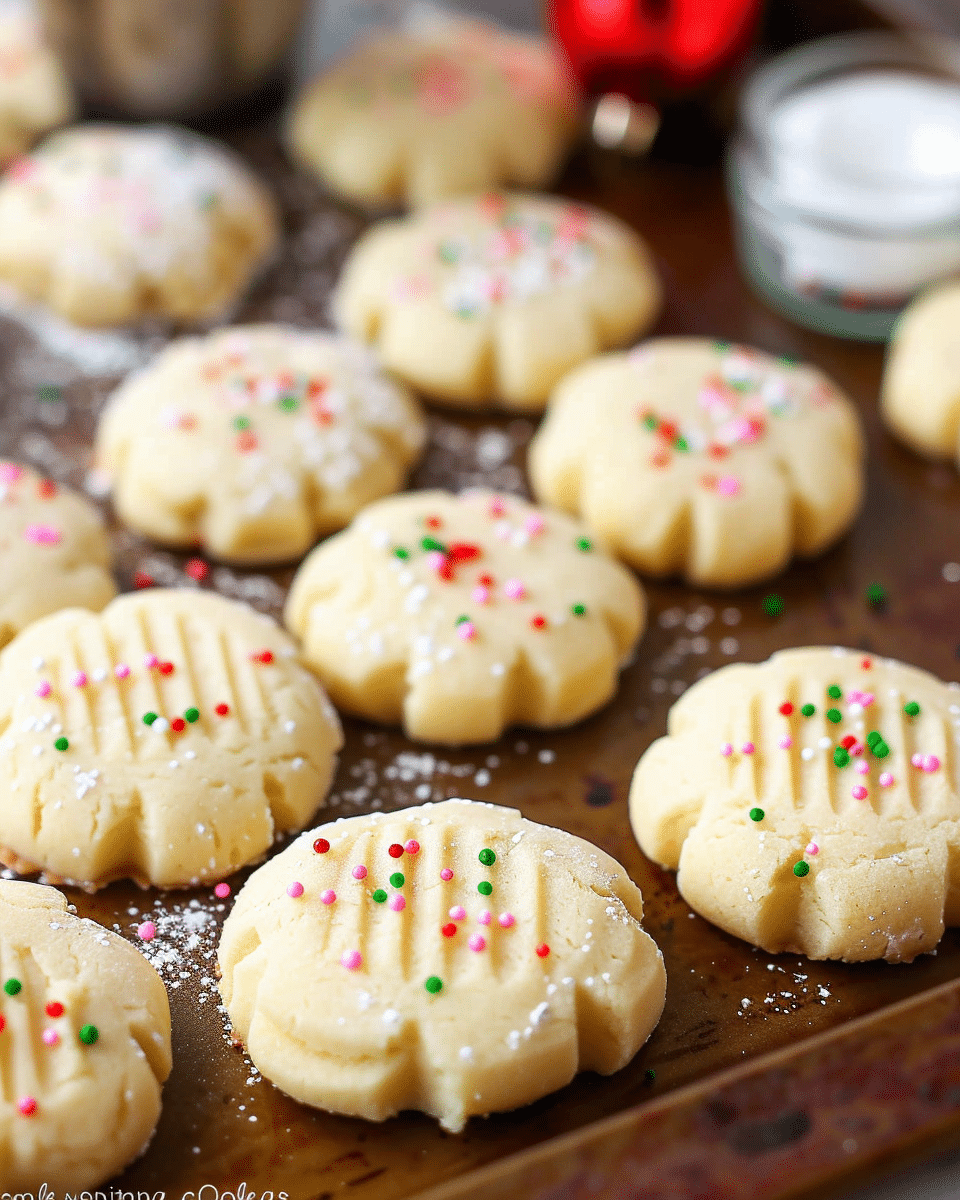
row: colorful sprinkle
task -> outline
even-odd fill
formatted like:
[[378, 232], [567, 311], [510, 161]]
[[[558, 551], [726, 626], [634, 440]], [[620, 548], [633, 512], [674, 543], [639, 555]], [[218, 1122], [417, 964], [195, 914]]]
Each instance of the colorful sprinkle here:
[[493, 889], [492, 884], [487, 881], [483, 881], [478, 884], [477, 890], [481, 895], [488, 896], [491, 894]]
[[155, 923], [151, 921], [146, 921], [137, 926], [137, 934], [140, 939], [148, 942], [153, 940], [157, 934], [157, 927]]
[[793, 873], [797, 878], [802, 878], [809, 874], [810, 869], [809, 864], [803, 861], [799, 861], [793, 865]]
[[224, 717], [229, 715], [230, 709], [228, 705], [224, 703], [220, 703], [215, 708], [215, 713], [219, 716]]
[[100, 1034], [97, 1026], [90, 1024], [86, 1024], [81, 1027], [78, 1035], [80, 1042], [87, 1046], [93, 1046], [99, 1039]]
[[478, 856], [479, 862], [485, 866], [492, 866], [496, 861], [496, 853], [491, 849], [485, 848], [480, 851]]
[[785, 702], [780, 705], [778, 710], [781, 715], [786, 716], [790, 716], [794, 711], [794, 707], [792, 703], [788, 702]]
[[914, 717], [920, 714], [920, 707], [918, 703], [912, 701], [905, 704], [903, 711], [907, 716]]
[[812, 704], [808, 703], [802, 706], [800, 711], [803, 716], [808, 718], [814, 715], [816, 711], [816, 707]]
[[733, 752], [733, 746], [728, 742], [721, 744], [720, 751], [721, 755], [725, 757], [730, 757]]
[[402, 857], [404, 850], [403, 844], [395, 843], [388, 846], [388, 852], [389, 856], [396, 859]]
[[366, 866], [361, 864], [359, 864], [352, 869], [352, 877], [357, 880], [362, 880], [366, 878], [368, 873]]
[[396, 872], [390, 875], [389, 880], [392, 887], [397, 888], [402, 888], [405, 883], [405, 876], [400, 872]]
[[781, 615], [785, 608], [785, 600], [780, 594], [771, 593], [764, 597], [762, 601], [762, 607], [764, 612], [767, 616], [774, 617]]
[[143, 662], [146, 669], [152, 669], [159, 665], [159, 660], [157, 656], [151, 652], [145, 655]]
[[304, 893], [304, 885], [298, 881], [294, 881], [287, 885], [286, 894], [290, 897], [295, 899], [301, 897]]
[[747, 742], [743, 744], [742, 749], [742, 754], [749, 756], [755, 753], [755, 745], [751, 742]]
[[231, 888], [229, 884], [225, 882], [220, 882], [215, 886], [214, 891], [215, 896], [219, 899], [225, 899], [229, 897], [231, 893]]
[[831, 723], [840, 723], [842, 720], [842, 714], [837, 708], [831, 708], [827, 710], [826, 715], [828, 719]]
[[492, 915], [489, 910], [485, 910], [477, 915], [477, 922], [482, 925], [489, 926], [492, 920]]
[[475, 933], [470, 936], [468, 940], [468, 946], [472, 951], [477, 952], [483, 951], [487, 945], [486, 939], [482, 935]]
[[356, 949], [345, 951], [341, 956], [340, 961], [342, 966], [351, 971], [359, 968], [363, 961], [362, 954]]
[[148, 726], [152, 726], [158, 719], [158, 714], [152, 711], [149, 711], [142, 716], [142, 723]]
[[409, 839], [404, 845], [405, 852], [412, 855], [417, 854], [421, 848], [419, 842], [414, 839]]
[[391, 897], [388, 905], [391, 910], [396, 912], [400, 912], [404, 910], [406, 906], [406, 901], [404, 897], [398, 894]]
[[184, 711], [184, 719], [189, 723], [196, 723], [199, 719], [200, 715], [199, 710], [195, 707], [191, 707]]
[[867, 798], [868, 794], [868, 790], [862, 785], [855, 785], [851, 790], [852, 797], [857, 800], [863, 800]]
[[498, 924], [505, 929], [512, 928], [515, 924], [515, 918], [513, 914], [509, 912], [502, 912], [498, 918]]
[[778, 740], [778, 748], [787, 750], [792, 748], [793, 743], [791, 735], [783, 735]]
[[387, 893], [384, 889], [378, 888], [372, 894], [372, 899], [379, 904], [384, 903], [387, 899]]
[[879, 583], [873, 583], [868, 586], [866, 593], [867, 604], [873, 608], [881, 608], [887, 603], [887, 593], [884, 587]]
[[179, 733], [183, 731], [186, 727], [186, 722], [183, 718], [177, 717], [170, 722], [170, 727], [174, 732]]
[[427, 992], [433, 995], [437, 994], [442, 990], [443, 984], [441, 979], [435, 975], [427, 978], [424, 984], [424, 986]]
[[585, 537], [581, 537], [576, 542], [576, 548], [582, 552], [588, 552], [593, 550], [593, 544], [589, 539]]
[[550, 947], [545, 943], [541, 943], [536, 948], [535, 952], [539, 958], [544, 958], [550, 955]]
[[37, 1102], [35, 1098], [29, 1096], [18, 1099], [17, 1104], [17, 1111], [23, 1116], [31, 1116], [35, 1114], [37, 1110]]
[[72, 686], [79, 688], [85, 687], [88, 682], [88, 678], [85, 672], [81, 670], [77, 670], [71, 675], [70, 680]]
[[66, 751], [69, 747], [69, 740], [65, 737], [58, 737], [54, 743], [54, 748], [59, 751], [62, 752]]
[[454, 936], [457, 932], [458, 928], [456, 924], [451, 922], [443, 925], [441, 928], [441, 932], [443, 936], [448, 938]]
[[456, 628], [457, 636], [463, 640], [470, 641], [476, 639], [477, 631], [475, 625], [468, 619], [458, 622]]
[[836, 685], [831, 685], [827, 690], [827, 695], [833, 699], [840, 699], [842, 696], [842, 691], [840, 687]]
[[58, 545], [62, 539], [62, 533], [57, 529], [49, 525], [31, 524], [25, 528], [23, 536], [28, 541], [37, 545]]
[[546, 618], [541, 614], [535, 614], [530, 620], [531, 627], [539, 630], [545, 628], [547, 624]]
[[449, 868], [443, 868], [440, 872], [440, 878], [446, 882], [451, 880], [454, 876], [453, 870]]
[[57, 1046], [61, 1040], [60, 1035], [56, 1030], [50, 1029], [45, 1029], [42, 1034], [42, 1039], [45, 1045], [52, 1047]]
[[834, 764], [839, 768], [846, 767], [850, 761], [850, 755], [847, 749], [842, 746], [835, 747], [833, 758]]
[[40, 698], [45, 698], [51, 693], [51, 686], [49, 682], [43, 679], [34, 690], [35, 695]]
[[810, 841], [805, 848], [805, 854], [812, 856], [816, 856], [819, 852], [819, 845], [814, 841]]
[[526, 590], [522, 582], [517, 579], [509, 579], [504, 585], [504, 592], [507, 597], [511, 599], [521, 599], [526, 595]]
[[895, 781], [893, 774], [889, 772], [882, 772], [879, 777], [878, 783], [885, 788], [893, 785]]
[[765, 812], [762, 808], [754, 807], [749, 810], [749, 816], [752, 822], [759, 822], [763, 820], [765, 816]]
[[571, 606], [571, 613], [575, 616], [581, 617], [586, 615], [587, 610], [584, 604], [579, 603]]
[[332, 889], [326, 889], [320, 893], [321, 903], [328, 906], [334, 904], [337, 898], [336, 892]]
[[191, 558], [185, 565], [184, 569], [186, 574], [190, 577], [199, 582], [205, 579], [209, 573], [209, 566], [203, 559], [197, 558]]
[[126, 664], [117, 664], [114, 669], [114, 675], [119, 680], [126, 679], [130, 674], [130, 667]]

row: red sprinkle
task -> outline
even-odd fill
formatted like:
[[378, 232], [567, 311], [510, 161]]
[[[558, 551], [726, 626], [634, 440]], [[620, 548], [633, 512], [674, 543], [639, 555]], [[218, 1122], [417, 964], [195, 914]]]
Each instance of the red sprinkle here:
[[448, 938], [454, 936], [457, 931], [457, 925], [453, 921], [442, 926], [441, 931], [444, 937]]
[[315, 853], [320, 854], [326, 854], [330, 849], [330, 842], [326, 839], [321, 837], [314, 841], [313, 846]]
[[846, 735], [841, 741], [840, 745], [845, 749], [850, 750], [856, 743], [856, 737], [852, 735]]
[[251, 656], [252, 661], [258, 662], [264, 664], [269, 664], [273, 662], [274, 657], [272, 651], [268, 650], [264, 650], [262, 651], [253, 653]]
[[781, 715], [788, 716], [794, 712], [794, 707], [792, 703], [788, 702], [785, 702], [780, 705], [778, 710]]
[[197, 581], [201, 581], [206, 578], [209, 573], [209, 566], [203, 559], [197, 558], [191, 558], [186, 564], [184, 569], [187, 575]]
[[45, 499], [49, 499], [53, 497], [57, 494], [57, 486], [52, 480], [44, 479], [39, 481], [37, 489], [40, 498]]
[[536, 953], [538, 957], [543, 958], [547, 957], [550, 953], [550, 949], [548, 945], [543, 942], [536, 947]]
[[64, 1009], [63, 1004], [57, 1001], [51, 1001], [46, 1004], [45, 1009], [46, 1015], [51, 1018], [57, 1018], [63, 1015]]
[[223, 717], [228, 715], [230, 711], [229, 706], [224, 703], [220, 703], [215, 708], [216, 714]]
[[864, 658], [861, 662], [861, 669], [870, 669], [872, 666], [872, 660], [868, 658]]
[[0, 1013], [0, 1034], [5, 1029], [6, 1023], [5, 1017]]
[[481, 556], [481, 551], [479, 547], [475, 545], [466, 543], [455, 543], [449, 547], [448, 555], [455, 562], [468, 562], [477, 559]]
[[388, 853], [392, 858], [400, 858], [404, 852], [404, 846], [398, 843], [394, 843], [389, 846]]
[[186, 721], [182, 718], [173, 718], [171, 722], [171, 728], [173, 731], [178, 733], [183, 731], [186, 727]]
[[708, 452], [712, 458], [719, 459], [723, 459], [728, 455], [729, 451], [727, 447], [721, 444], [714, 443], [710, 445]]
[[24, 1097], [17, 1101], [17, 1109], [20, 1114], [24, 1116], [30, 1116], [34, 1115], [37, 1109], [37, 1101], [32, 1097]]
[[236, 443], [238, 451], [244, 453], [251, 452], [257, 448], [258, 444], [256, 436], [248, 430], [244, 430], [238, 434]]
[[437, 529], [441, 527], [442, 522], [440, 518], [436, 516], [428, 516], [425, 520], [425, 524], [428, 528]]
[[136, 572], [133, 578], [134, 585], [136, 589], [144, 589], [154, 586], [155, 581], [152, 576], [144, 572]]
[[487, 587], [492, 587], [494, 584], [494, 578], [488, 574], [482, 574], [478, 577], [477, 581], [480, 586]]
[[538, 629], [543, 629], [547, 623], [546, 618], [540, 614], [536, 614], [531, 618], [530, 623], [533, 628]]
[[172, 674], [174, 671], [174, 664], [169, 661], [163, 661], [158, 664], [158, 668], [161, 674], [166, 676]]

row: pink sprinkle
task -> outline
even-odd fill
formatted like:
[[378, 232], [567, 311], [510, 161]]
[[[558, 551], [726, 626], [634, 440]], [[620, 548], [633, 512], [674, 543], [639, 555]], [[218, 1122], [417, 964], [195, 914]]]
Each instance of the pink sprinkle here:
[[463, 640], [469, 641], [475, 639], [476, 635], [476, 627], [471, 621], [462, 621], [456, 628], [457, 635]]
[[873, 693], [867, 692], [861, 694], [861, 698], [860, 702], [863, 708], [869, 708], [874, 702], [875, 698]]
[[360, 967], [363, 961], [361, 953], [357, 950], [348, 950], [343, 953], [340, 960], [342, 966], [349, 970], [355, 970]]
[[400, 912], [404, 910], [406, 906], [406, 899], [401, 895], [398, 894], [391, 897], [389, 901], [389, 906], [392, 911], [396, 912]]
[[50, 694], [51, 690], [51, 686], [49, 682], [43, 679], [34, 690], [36, 697], [44, 698]]
[[421, 848], [419, 842], [414, 839], [410, 839], [405, 843], [404, 848], [407, 853], [413, 855], [417, 854]]
[[496, 498], [490, 501], [489, 509], [490, 515], [494, 517], [501, 517], [505, 512], [505, 506], [502, 500]]
[[126, 664], [118, 664], [114, 669], [114, 674], [117, 679], [126, 679], [130, 674], [130, 667]]
[[452, 920], [459, 921], [466, 919], [466, 912], [463, 906], [459, 905], [455, 905], [449, 909], [449, 915]]
[[862, 759], [856, 763], [854, 768], [857, 774], [864, 775], [869, 773], [869, 763]]
[[501, 927], [506, 929], [512, 927], [515, 923], [515, 918], [513, 914], [509, 912], [505, 912], [499, 915], [498, 922]]
[[492, 915], [488, 910], [484, 910], [478, 915], [477, 920], [479, 924], [486, 926], [490, 925], [492, 919]]
[[857, 785], [852, 788], [851, 793], [854, 799], [863, 800], [867, 798], [868, 792], [866, 788], [861, 785]]
[[286, 894], [292, 898], [298, 898], [302, 896], [304, 892], [304, 888], [301, 882], [295, 881], [289, 884], [286, 889]]
[[73, 686], [80, 688], [86, 686], [88, 679], [86, 673], [81, 670], [78, 670], [72, 674], [70, 681]]
[[849, 752], [852, 756], [856, 757], [863, 756], [865, 746], [860, 742], [855, 742], [850, 748]]
[[37, 1102], [34, 1097], [27, 1096], [20, 1098], [17, 1102], [17, 1109], [20, 1114], [24, 1116], [31, 1116], [37, 1111]]
[[892, 786], [895, 782], [893, 774], [889, 772], [882, 772], [879, 777], [879, 782], [882, 787], [887, 787]]
[[522, 582], [517, 579], [508, 579], [504, 585], [504, 592], [507, 597], [513, 599], [521, 599], [526, 595], [526, 590]]
[[721, 755], [725, 757], [730, 757], [733, 752], [733, 746], [728, 742], [721, 745], [720, 750]]
[[362, 864], [354, 867], [352, 873], [353, 879], [362, 880], [366, 878], [368, 873], [367, 868]]
[[440, 876], [442, 880], [446, 882], [453, 878], [454, 872], [449, 868], [443, 868], [440, 872]]
[[486, 940], [481, 934], [472, 934], [468, 940], [468, 945], [471, 950], [477, 952], [483, 951], [486, 947]]
[[474, 602], [480, 605], [485, 605], [489, 602], [490, 596], [489, 588], [482, 586], [476, 586], [472, 592], [472, 598]]
[[155, 654], [149, 653], [144, 657], [144, 666], [148, 669], [153, 669], [158, 665], [159, 661], [158, 657]]
[[793, 746], [792, 737], [788, 735], [783, 735], [778, 741], [778, 747], [782, 749], [789, 749]]
[[819, 852], [819, 847], [817, 843], [813, 841], [810, 841], [805, 848], [805, 854], [811, 856], [816, 856]]
[[427, 562], [431, 569], [438, 571], [443, 567], [446, 562], [446, 557], [442, 552], [433, 550], [427, 554]]
[[938, 770], [941, 765], [939, 758], [934, 755], [927, 755], [922, 758], [921, 769], [927, 773], [932, 773]]
[[321, 902], [325, 905], [330, 905], [334, 903], [337, 898], [336, 892], [331, 889], [327, 889], [321, 892], [320, 897]]
[[545, 523], [543, 516], [539, 514], [532, 514], [524, 521], [525, 529], [531, 534], [538, 534], [544, 531]]
[[4, 462], [0, 464], [0, 483], [7, 484], [16, 483], [23, 475], [23, 469], [15, 463]]
[[147, 921], [140, 924], [137, 929], [137, 933], [141, 940], [146, 941], [152, 941], [156, 936], [157, 932], [157, 928], [154, 922]]
[[923, 756], [918, 753], [914, 753], [911, 758], [911, 765], [919, 769], [922, 768]]
[[729, 476], [723, 476], [717, 482], [716, 489], [719, 494], [723, 496], [730, 497], [736, 496], [740, 490], [740, 483], [735, 477]]
[[26, 527], [23, 536], [28, 541], [40, 545], [56, 545], [61, 541], [62, 535], [60, 531], [50, 525], [31, 524]]
[[220, 899], [226, 899], [231, 893], [231, 886], [225, 882], [222, 882], [217, 884], [214, 890], [215, 896]]
[[42, 1039], [45, 1045], [52, 1047], [58, 1045], [61, 1039], [59, 1033], [53, 1029], [45, 1029], [42, 1034]]
[[752, 755], [755, 751], [755, 745], [751, 742], [745, 742], [742, 747], [742, 753], [746, 755]]

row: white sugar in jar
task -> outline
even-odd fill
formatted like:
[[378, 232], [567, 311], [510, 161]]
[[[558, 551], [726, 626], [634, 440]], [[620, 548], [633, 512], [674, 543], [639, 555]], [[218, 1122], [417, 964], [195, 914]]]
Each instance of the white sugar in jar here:
[[741, 263], [752, 284], [773, 304], [804, 324], [845, 337], [886, 339], [899, 312], [918, 288], [960, 271], [960, 43], [949, 39], [918, 36], [908, 41], [887, 34], [855, 33], [806, 44], [765, 64], [748, 81], [740, 102], [740, 128], [728, 157], [727, 170]]

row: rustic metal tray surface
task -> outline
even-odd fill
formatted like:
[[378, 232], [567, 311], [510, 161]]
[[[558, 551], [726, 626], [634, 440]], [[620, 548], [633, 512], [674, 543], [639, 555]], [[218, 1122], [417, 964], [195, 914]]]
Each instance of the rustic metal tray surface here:
[[[647, 929], [663, 949], [669, 979], [665, 1014], [653, 1037], [626, 1069], [608, 1079], [589, 1074], [525, 1110], [471, 1122], [460, 1137], [413, 1113], [378, 1126], [313, 1111], [278, 1093], [231, 1044], [216, 992], [214, 947], [228, 905], [208, 890], [164, 894], [119, 884], [93, 896], [67, 891], [78, 911], [115, 929], [141, 947], [168, 984], [173, 1012], [175, 1062], [157, 1135], [146, 1154], [113, 1187], [217, 1200], [218, 1194], [392, 1200], [404, 1197], [617, 1197], [794, 1195], [867, 1172], [882, 1158], [960, 1130], [960, 986], [960, 935], [948, 931], [938, 951], [909, 965], [820, 963], [762, 953], [708, 925], [680, 900], [672, 877], [644, 859], [629, 830], [626, 794], [633, 767], [646, 746], [664, 731], [668, 706], [692, 681], [727, 662], [761, 660], [780, 647], [816, 643], [843, 644], [902, 658], [949, 680], [958, 673], [960, 593], [960, 477], [952, 466], [923, 463], [884, 434], [876, 414], [882, 352], [800, 331], [754, 301], [737, 275], [719, 172], [653, 164], [639, 169], [585, 157], [573, 166], [560, 190], [619, 214], [648, 238], [665, 282], [668, 301], [655, 333], [700, 333], [810, 360], [828, 371], [857, 401], [869, 438], [869, 495], [855, 529], [833, 552], [759, 589], [718, 595], [665, 584], [649, 585], [650, 627], [613, 703], [593, 718], [562, 734], [513, 731], [495, 745], [459, 751], [411, 744], [399, 734], [348, 720], [346, 746], [324, 818], [463, 795], [517, 807], [528, 817], [585, 836], [621, 860], [644, 893]], [[96, 413], [121, 374], [163, 344], [165, 333], [85, 335], [48, 323], [39, 329], [5, 317], [0, 318], [0, 453], [29, 460], [59, 480], [98, 492], [88, 464]], [[341, 260], [364, 223], [287, 166], [269, 129], [233, 139], [281, 195], [287, 231], [284, 253], [236, 315], [238, 319], [327, 324], [327, 298]], [[535, 423], [503, 416], [464, 417], [434, 410], [429, 449], [413, 486], [486, 484], [523, 492], [523, 455]], [[115, 529], [121, 586], [146, 573], [159, 584], [212, 587], [278, 615], [292, 571], [267, 574], [212, 566], [199, 583], [184, 571], [188, 556], [168, 553]], [[786, 599], [782, 616], [767, 617], [761, 600], [773, 589]], [[149, 915], [159, 929], [150, 945], [138, 942], [135, 927]], [[885, 604], [868, 604], [867, 588], [877, 582], [887, 590]]]

